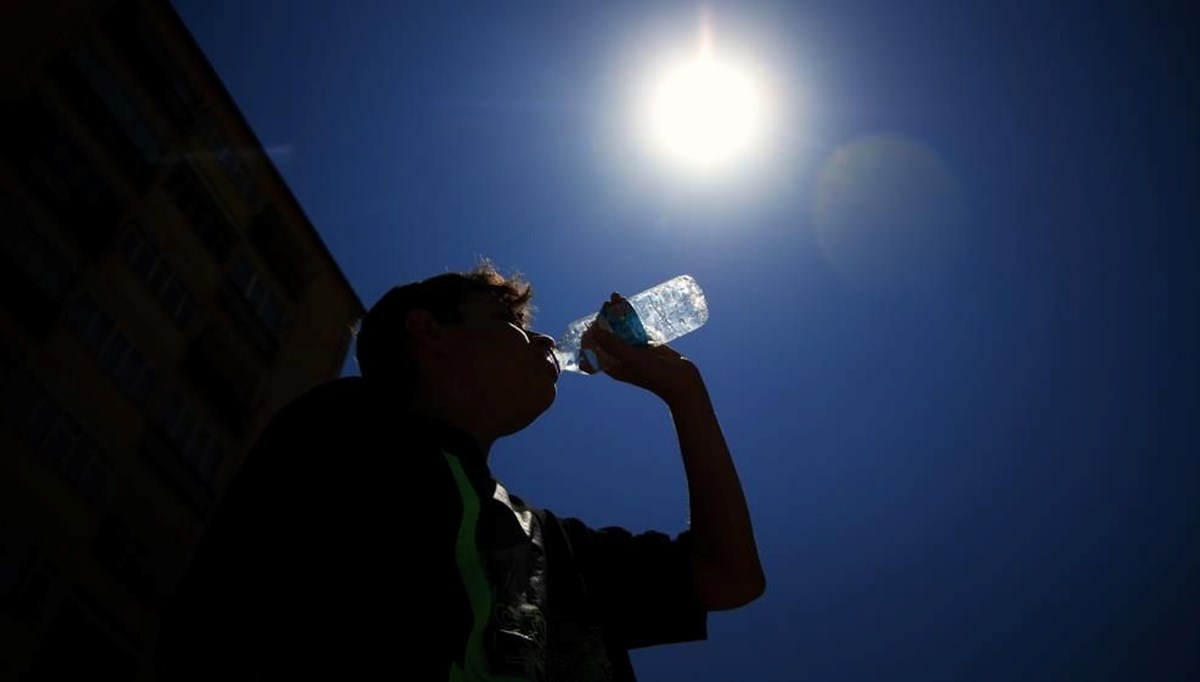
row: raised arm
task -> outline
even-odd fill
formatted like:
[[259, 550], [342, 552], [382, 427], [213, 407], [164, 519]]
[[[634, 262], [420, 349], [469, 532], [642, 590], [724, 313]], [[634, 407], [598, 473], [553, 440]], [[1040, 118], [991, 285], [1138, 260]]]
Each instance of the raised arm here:
[[688, 485], [693, 546], [692, 561], [697, 592], [706, 609], [717, 610], [736, 608], [756, 599], [765, 590], [765, 578], [759, 559], [746, 500], [730, 453], [701, 374], [695, 365], [668, 346], [641, 348], [632, 347], [604, 330], [596, 328], [588, 332], [602, 358], [602, 364], [613, 378], [648, 390], [664, 400], [671, 412], [679, 443]]

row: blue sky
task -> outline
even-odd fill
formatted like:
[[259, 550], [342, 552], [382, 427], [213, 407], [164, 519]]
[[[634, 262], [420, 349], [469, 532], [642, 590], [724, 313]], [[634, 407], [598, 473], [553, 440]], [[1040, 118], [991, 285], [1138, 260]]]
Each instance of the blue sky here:
[[[642, 680], [946, 680], [1183, 679], [1197, 672], [1197, 463], [1167, 444], [1168, 226], [1196, 220], [1183, 212], [1197, 186], [1191, 56], [1179, 18], [1151, 9], [1089, 5], [1085, 11], [1020, 3], [746, 2], [707, 4], [717, 50], [737, 51], [771, 90], [772, 124], [762, 149], [719, 177], [700, 178], [661, 163], [634, 133], [629, 94], [663, 53], [692, 48], [701, 7], [693, 3], [296, 3], [177, 0], [176, 6], [363, 300], [369, 305], [393, 284], [469, 267], [481, 254], [531, 277], [538, 291], [537, 327], [554, 336], [616, 289], [628, 295], [683, 272], [694, 275], [709, 295], [711, 321], [674, 345], [702, 367], [750, 501], [769, 586], [765, 597], [747, 608], [710, 617], [710, 641], [634, 652]], [[655, 399], [606, 378], [563, 376], [556, 405], [530, 429], [496, 445], [491, 462], [499, 478], [529, 502], [600, 525], [678, 532], [687, 526], [686, 489], [667, 411]]]

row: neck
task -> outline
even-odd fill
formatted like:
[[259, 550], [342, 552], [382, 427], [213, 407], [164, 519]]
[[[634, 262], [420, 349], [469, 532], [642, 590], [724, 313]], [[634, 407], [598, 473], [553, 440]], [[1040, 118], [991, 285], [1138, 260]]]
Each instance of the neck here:
[[465, 401], [455, 400], [452, 396], [431, 394], [420, 389], [409, 404], [410, 411], [421, 416], [437, 419], [463, 431], [473, 440], [486, 461], [490, 453], [490, 447], [495, 441], [494, 429], [490, 428], [485, 415], [480, 414], [465, 407]]

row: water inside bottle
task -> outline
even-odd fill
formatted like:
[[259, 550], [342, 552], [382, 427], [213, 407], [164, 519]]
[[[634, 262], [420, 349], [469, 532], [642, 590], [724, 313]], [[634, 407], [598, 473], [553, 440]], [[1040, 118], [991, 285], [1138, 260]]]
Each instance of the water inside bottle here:
[[[709, 314], [706, 298], [695, 279], [688, 275], [682, 275], [628, 298], [628, 302], [636, 313], [634, 317], [641, 330], [623, 330], [632, 333], [641, 332], [626, 340], [642, 345], [647, 342], [654, 344], [668, 343], [700, 327], [707, 321]], [[581, 318], [571, 323], [558, 341], [555, 352], [562, 371], [581, 372], [579, 353], [589, 353], [581, 349], [582, 334], [599, 318], [597, 314]], [[610, 329], [620, 335], [619, 324], [610, 324]], [[591, 358], [591, 366], [596, 367], [596, 358]]]

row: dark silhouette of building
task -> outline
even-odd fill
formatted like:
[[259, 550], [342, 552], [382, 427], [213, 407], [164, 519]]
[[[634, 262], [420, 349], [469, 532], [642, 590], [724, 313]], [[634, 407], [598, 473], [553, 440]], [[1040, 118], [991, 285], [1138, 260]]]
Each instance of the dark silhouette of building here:
[[275, 410], [310, 387], [340, 374], [362, 304], [173, 8], [164, 0], [6, 0], [0, 9], [0, 678], [71, 679], [77, 672], [101, 679], [149, 679], [161, 610], [183, 572], [212, 512], [250, 445]]

